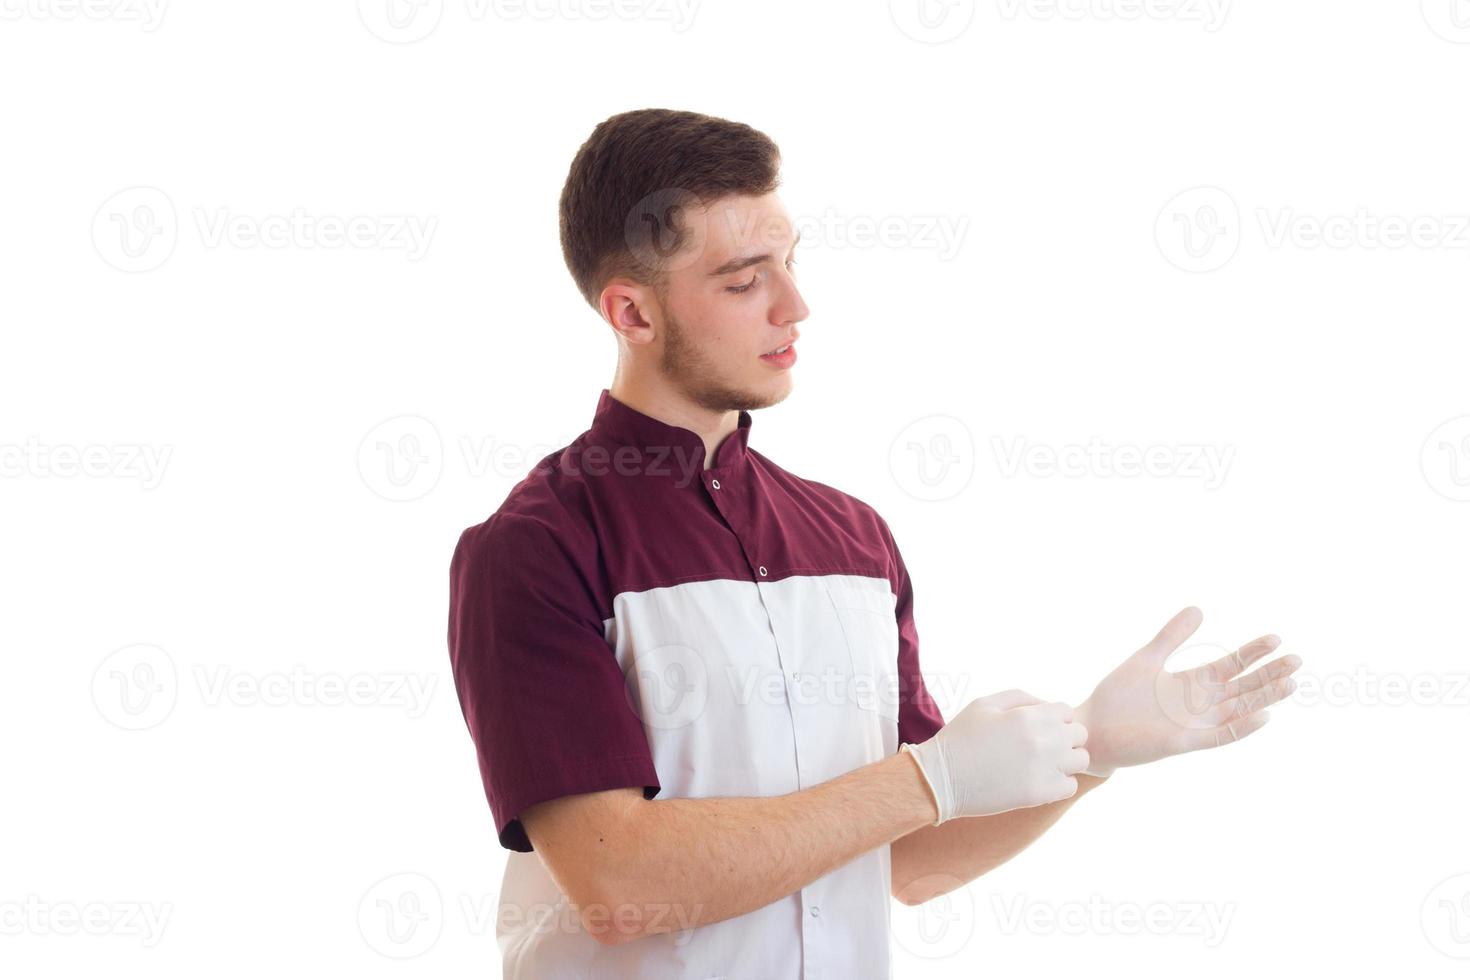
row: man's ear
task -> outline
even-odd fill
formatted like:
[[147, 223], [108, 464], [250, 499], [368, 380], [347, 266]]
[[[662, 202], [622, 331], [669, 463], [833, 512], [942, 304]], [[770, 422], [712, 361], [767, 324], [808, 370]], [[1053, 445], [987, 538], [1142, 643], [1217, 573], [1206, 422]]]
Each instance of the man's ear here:
[[652, 289], [627, 278], [610, 280], [600, 295], [600, 309], [604, 318], [618, 334], [634, 344], [651, 343], [654, 338], [655, 326], [659, 319], [659, 311]]

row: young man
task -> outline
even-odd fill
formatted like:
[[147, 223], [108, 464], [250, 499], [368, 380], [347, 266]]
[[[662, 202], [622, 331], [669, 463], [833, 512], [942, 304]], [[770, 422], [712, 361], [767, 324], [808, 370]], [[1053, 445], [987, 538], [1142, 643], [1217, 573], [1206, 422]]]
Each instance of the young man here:
[[868, 505], [831, 487], [793, 475], [750, 447], [752, 412], [787, 398], [806, 306], [795, 281], [793, 225], [777, 194], [779, 153], [773, 141], [748, 126], [695, 113], [645, 109], [604, 120], [574, 157], [560, 203], [564, 256], [580, 292], [616, 336], [619, 363], [585, 433], [539, 462], [487, 522], [464, 531], [452, 560], [449, 647], [457, 686], [501, 844], [509, 850], [497, 932], [508, 977], [888, 977], [890, 895], [913, 905], [960, 886], [1017, 854], [1114, 769], [1239, 739], [1265, 723], [1264, 706], [1290, 693], [1294, 657], [1236, 677], [1278, 644], [1267, 636], [1196, 672], [1164, 673], [1163, 659], [1198, 627], [1199, 610], [1186, 608], [1074, 709], [1013, 690], [971, 702], [946, 725], [922, 679], [911, 580], [887, 523]]

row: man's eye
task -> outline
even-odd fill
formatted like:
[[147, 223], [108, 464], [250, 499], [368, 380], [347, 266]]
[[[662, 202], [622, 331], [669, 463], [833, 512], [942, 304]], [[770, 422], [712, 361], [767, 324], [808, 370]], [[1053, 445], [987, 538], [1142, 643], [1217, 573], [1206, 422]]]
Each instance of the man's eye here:
[[731, 293], [742, 293], [753, 287], [758, 279], [758, 275], [753, 275], [751, 281], [738, 286], [726, 287], [726, 290]]

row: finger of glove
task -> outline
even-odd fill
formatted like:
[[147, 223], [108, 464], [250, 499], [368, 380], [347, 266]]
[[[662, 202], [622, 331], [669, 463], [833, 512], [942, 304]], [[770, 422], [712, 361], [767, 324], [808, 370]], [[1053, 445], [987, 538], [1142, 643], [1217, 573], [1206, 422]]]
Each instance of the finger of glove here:
[[995, 710], [1008, 710], [1019, 707], [1042, 704], [1041, 700], [1022, 690], [1012, 689], [983, 697], [977, 700], [988, 708]]
[[1224, 689], [1225, 699], [1232, 699], [1255, 690], [1270, 682], [1291, 675], [1301, 666], [1302, 660], [1294, 656], [1287, 656], [1271, 662], [1244, 676], [1229, 682]]
[[1065, 724], [1073, 722], [1075, 709], [1070, 705], [1063, 702], [1037, 702], [1030, 705], [1025, 705], [1013, 710], [1022, 710], [1032, 717], [1048, 724], [1056, 723]]
[[1296, 690], [1297, 684], [1293, 678], [1285, 677], [1257, 690], [1223, 703], [1219, 706], [1222, 723], [1241, 720], [1287, 697]]
[[1202, 621], [1202, 613], [1197, 607], [1191, 606], [1182, 610], [1163, 626], [1157, 635], [1145, 648], [1153, 653], [1154, 657], [1161, 662], [1197, 630]]
[[1086, 770], [1091, 765], [1090, 754], [1083, 748], [1074, 748], [1067, 751], [1062, 757], [1057, 766], [1058, 772], [1064, 776], [1070, 776]]
[[1270, 711], [1261, 711], [1247, 718], [1230, 722], [1217, 728], [1193, 730], [1186, 734], [1186, 751], [1214, 748], [1238, 741], [1261, 729], [1270, 719]]
[[1209, 680], [1221, 683], [1235, 677], [1252, 664], [1274, 651], [1281, 642], [1279, 637], [1271, 634], [1253, 640], [1227, 655], [1200, 668], [1203, 677]]
[[1070, 798], [1078, 791], [1078, 779], [1074, 776], [1067, 776], [1059, 776], [1055, 779], [1047, 782], [1047, 792], [1042, 801], [1044, 803], [1050, 803]]

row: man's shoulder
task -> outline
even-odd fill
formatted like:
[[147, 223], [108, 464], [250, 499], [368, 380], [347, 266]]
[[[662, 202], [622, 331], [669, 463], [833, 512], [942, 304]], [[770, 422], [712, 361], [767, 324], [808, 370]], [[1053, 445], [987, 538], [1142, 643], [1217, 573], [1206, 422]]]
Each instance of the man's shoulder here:
[[865, 500], [826, 483], [796, 474], [760, 454], [755, 454], [770, 472], [786, 485], [791, 492], [804, 495], [825, 514], [843, 521], [857, 531], [866, 531], [888, 540], [890, 532], [887, 524], [874, 506]]
[[467, 528], [461, 533], [461, 544], [502, 545], [516, 544], [561, 543], [565, 546], [585, 542], [591, 533], [591, 518], [585, 482], [577, 468], [563, 465], [569, 454], [577, 454], [586, 448], [588, 433], [584, 432], [570, 443], [545, 455], [513, 486], [499, 506], [482, 522]]

